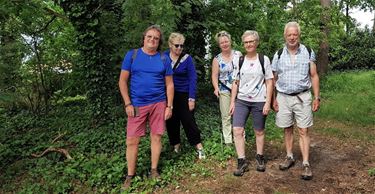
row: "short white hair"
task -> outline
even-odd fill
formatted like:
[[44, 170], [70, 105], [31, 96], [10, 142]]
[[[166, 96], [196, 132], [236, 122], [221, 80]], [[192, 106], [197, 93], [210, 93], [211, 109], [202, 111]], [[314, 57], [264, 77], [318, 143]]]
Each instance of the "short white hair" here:
[[255, 37], [257, 42], [259, 42], [259, 38], [260, 40], [258, 32], [253, 30], [246, 30], [243, 34], [241, 38], [242, 40], [243, 41], [245, 37], [251, 36]]
[[297, 22], [293, 21], [294, 22], [289, 22], [285, 25], [284, 30], [284, 35], [286, 35], [286, 32], [288, 28], [293, 27], [297, 28], [298, 35], [301, 35], [301, 31], [300, 26]]

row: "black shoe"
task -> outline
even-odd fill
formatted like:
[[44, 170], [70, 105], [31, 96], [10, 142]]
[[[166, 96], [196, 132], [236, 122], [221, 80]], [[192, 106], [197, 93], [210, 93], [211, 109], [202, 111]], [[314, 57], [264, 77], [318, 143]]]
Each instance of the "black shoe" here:
[[262, 155], [257, 154], [256, 157], [256, 164], [257, 162], [256, 170], [260, 172], [264, 172], [266, 168], [264, 156]]
[[249, 170], [248, 167], [249, 163], [246, 159], [240, 158], [242, 159], [238, 159], [238, 164], [237, 168], [234, 172], [233, 175], [236, 176], [243, 176], [244, 173]]

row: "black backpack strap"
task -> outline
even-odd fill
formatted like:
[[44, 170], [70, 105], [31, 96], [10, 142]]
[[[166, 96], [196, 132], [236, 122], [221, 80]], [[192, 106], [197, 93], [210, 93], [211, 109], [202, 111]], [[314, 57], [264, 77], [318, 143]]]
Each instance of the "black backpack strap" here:
[[264, 55], [262, 54], [258, 54], [258, 56], [262, 69], [263, 75], [265, 75], [264, 59]]
[[309, 60], [311, 58], [311, 54], [312, 50], [310, 47], [305, 46], [309, 54]]
[[133, 49], [132, 59], [131, 57], [132, 61], [131, 62], [132, 64], [135, 59], [137, 55], [138, 49]]
[[283, 52], [283, 48], [282, 48], [280, 49], [279, 49], [277, 53], [278, 57], [278, 61], [279, 60], [281, 55]]
[[179, 57], [173, 67], [173, 70], [175, 70], [178, 66], [181, 60], [185, 55], [185, 53], [181, 53]]
[[244, 62], [244, 56], [240, 56], [239, 61], [239, 73], [241, 69]]

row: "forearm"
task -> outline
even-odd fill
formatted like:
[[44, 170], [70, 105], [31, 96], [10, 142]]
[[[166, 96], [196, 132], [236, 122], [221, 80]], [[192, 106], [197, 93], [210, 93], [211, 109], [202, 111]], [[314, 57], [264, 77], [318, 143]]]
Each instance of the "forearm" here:
[[239, 81], [237, 80], [233, 82], [231, 92], [231, 103], [234, 103], [237, 96], [239, 87], [238, 84]]
[[214, 90], [219, 90], [218, 84], [219, 72], [219, 65], [217, 60], [215, 59], [214, 58], [212, 65], [212, 74], [211, 76], [212, 84], [214, 88]]
[[130, 104], [131, 104], [131, 101], [129, 96], [128, 87], [126, 83], [122, 84], [119, 84], [120, 91], [123, 101], [125, 105]]
[[129, 94], [129, 89], [127, 83], [128, 85], [128, 72], [124, 71], [122, 71], [120, 75], [119, 81], [118, 83], [120, 91], [123, 101], [125, 105], [131, 104], [131, 100]]
[[267, 79], [265, 83], [266, 85], [266, 102], [271, 103], [271, 99], [273, 98], [274, 82], [273, 79], [268, 79], [268, 81]]
[[169, 107], [173, 106], [174, 92], [174, 88], [173, 81], [169, 81], [169, 82], [166, 87], [167, 99], [167, 106]]
[[311, 77], [312, 84], [312, 88], [315, 99], [316, 98], [320, 96], [320, 91], [319, 78], [317, 74], [315, 76]]

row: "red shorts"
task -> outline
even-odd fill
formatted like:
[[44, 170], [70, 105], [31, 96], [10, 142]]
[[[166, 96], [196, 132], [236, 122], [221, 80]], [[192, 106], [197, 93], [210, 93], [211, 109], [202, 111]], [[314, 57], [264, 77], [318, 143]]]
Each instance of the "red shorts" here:
[[157, 134], [161, 135], [164, 133], [165, 129], [165, 116], [166, 102], [164, 101], [144, 106], [142, 106], [138, 107], [139, 111], [139, 116], [133, 117], [128, 116], [127, 129], [127, 137], [138, 137], [145, 136], [146, 132], [146, 124], [147, 120], [149, 121], [149, 125], [151, 133], [152, 134]]

